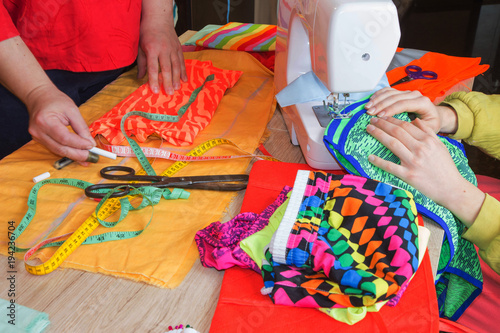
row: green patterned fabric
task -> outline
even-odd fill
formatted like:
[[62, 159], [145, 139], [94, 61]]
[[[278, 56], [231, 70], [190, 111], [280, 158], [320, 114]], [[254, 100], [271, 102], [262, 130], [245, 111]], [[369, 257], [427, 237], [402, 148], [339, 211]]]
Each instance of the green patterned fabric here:
[[[458, 319], [463, 312], [482, 289], [482, 275], [479, 260], [473, 244], [460, 237], [464, 230], [463, 224], [447, 209], [435, 203], [411, 186], [395, 176], [376, 167], [368, 161], [368, 155], [373, 154], [386, 160], [400, 164], [399, 158], [365, 131], [372, 116], [366, 114], [364, 106], [368, 99], [347, 106], [341, 113], [351, 112], [352, 117], [345, 119], [333, 119], [325, 131], [324, 141], [328, 149], [339, 162], [348, 172], [400, 187], [412, 193], [418, 209], [421, 214], [437, 222], [445, 231], [436, 280], [436, 287], [441, 316], [454, 320]], [[469, 165], [461, 144], [454, 140], [442, 136], [438, 137], [447, 147], [461, 175], [470, 182], [477, 186], [476, 178]], [[394, 117], [406, 121], [411, 121], [407, 114], [403, 113]]]

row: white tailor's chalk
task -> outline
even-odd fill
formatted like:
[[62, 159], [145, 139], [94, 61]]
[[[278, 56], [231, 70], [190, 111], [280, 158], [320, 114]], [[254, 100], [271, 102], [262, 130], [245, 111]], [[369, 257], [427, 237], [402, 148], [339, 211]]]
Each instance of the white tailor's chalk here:
[[46, 172], [33, 178], [33, 182], [36, 183], [37, 183], [41, 181], [50, 177], [50, 173], [48, 172]]
[[89, 150], [89, 151], [101, 156], [107, 157], [108, 158], [116, 160], [117, 156], [116, 154], [96, 147], [94, 147]]

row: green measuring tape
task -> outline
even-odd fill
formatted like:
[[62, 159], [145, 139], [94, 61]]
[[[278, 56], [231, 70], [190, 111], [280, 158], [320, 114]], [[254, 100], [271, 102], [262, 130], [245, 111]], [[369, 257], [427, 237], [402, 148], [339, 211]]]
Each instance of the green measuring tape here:
[[170, 115], [154, 114], [138, 111], [132, 111], [128, 113], [122, 117], [120, 125], [121, 130], [128, 142], [138, 159], [141, 165], [144, 169], [148, 175], [157, 175], [147, 159], [139, 145], [133, 140], [127, 136], [124, 125], [127, 118], [131, 116], [140, 116], [150, 120], [156, 121], [167, 122], [178, 122], [192, 103], [194, 102], [197, 96], [207, 82], [214, 80], [214, 74], [210, 74], [205, 80], [202, 85], [194, 90], [189, 99], [187, 103], [178, 110], [177, 115]]

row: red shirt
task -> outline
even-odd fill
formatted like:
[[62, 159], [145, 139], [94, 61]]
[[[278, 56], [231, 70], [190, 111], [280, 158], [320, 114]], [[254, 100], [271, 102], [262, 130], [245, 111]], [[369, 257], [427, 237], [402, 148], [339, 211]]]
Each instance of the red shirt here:
[[9, 38], [20, 35], [23, 40], [45, 70], [52, 69], [60, 69], [78, 72], [92, 72], [116, 69], [132, 64], [136, 58], [138, 50], [141, 9], [142, 0], [3, 0], [0, 6], [0, 42]]

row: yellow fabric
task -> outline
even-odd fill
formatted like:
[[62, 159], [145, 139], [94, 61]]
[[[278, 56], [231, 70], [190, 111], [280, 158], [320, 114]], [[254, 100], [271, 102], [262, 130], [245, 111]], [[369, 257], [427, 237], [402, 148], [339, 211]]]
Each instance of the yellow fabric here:
[[[220, 219], [236, 193], [232, 193], [192, 190], [189, 200], [161, 201], [154, 209], [153, 221], [140, 236], [131, 239], [92, 245], [82, 245], [60, 266], [107, 274], [144, 282], [162, 287], [173, 288], [179, 285], [198, 257], [194, 240], [195, 233], [212, 222]], [[208, 50], [185, 54], [186, 59], [211, 60], [216, 67], [233, 70], [240, 70], [244, 73], [234, 87], [226, 92], [211, 122], [198, 136], [192, 146], [181, 149], [164, 144], [163, 147], [185, 154], [197, 145], [209, 139], [223, 137], [234, 142], [244, 150], [252, 152], [257, 148], [265, 132], [266, 125], [275, 109], [273, 74], [247, 53], [234, 51]], [[94, 183], [101, 181], [98, 170], [107, 165], [127, 165], [139, 170], [140, 166], [136, 158], [119, 158], [115, 161], [101, 157], [98, 163], [85, 168], [75, 163], [56, 171], [52, 166], [57, 157], [35, 142], [30, 142], [24, 147], [0, 161], [0, 193], [4, 220], [12, 220], [19, 224], [27, 209], [26, 201], [30, 190], [33, 185], [32, 178], [49, 170], [52, 178], [76, 178]], [[16, 243], [19, 248], [33, 246], [44, 238], [43, 231], [52, 230], [51, 237], [74, 231], [95, 209], [97, 203], [85, 197], [83, 191], [65, 186], [47, 185], [40, 190], [36, 217]], [[145, 82], [136, 79], [136, 70], [126, 73], [79, 108], [89, 125]], [[176, 175], [195, 175], [245, 173], [250, 162], [249, 158], [219, 161], [193, 162]], [[112, 230], [100, 227], [92, 234], [114, 231], [127, 231], [143, 229], [151, 217], [151, 207], [132, 212]], [[207, 155], [228, 155], [238, 153], [235, 148], [220, 146], [211, 150]], [[7, 227], [0, 229], [0, 250], [2, 254], [7, 254]], [[173, 163], [165, 160], [156, 160], [152, 164], [158, 175]], [[56, 249], [50, 248], [38, 252], [36, 256], [45, 262]], [[148, 145], [158, 147], [161, 140], [151, 140]], [[118, 217], [111, 217], [109, 221], [115, 221]]]
[[456, 134], [449, 136], [455, 139], [462, 139], [469, 144], [479, 148], [489, 155], [494, 157], [500, 160], [500, 95], [487, 95], [480, 92], [456, 92], [447, 97], [442, 104], [450, 106], [456, 111], [458, 118], [458, 128]]

